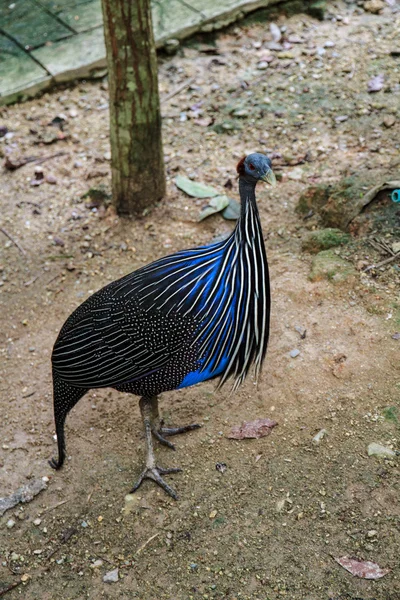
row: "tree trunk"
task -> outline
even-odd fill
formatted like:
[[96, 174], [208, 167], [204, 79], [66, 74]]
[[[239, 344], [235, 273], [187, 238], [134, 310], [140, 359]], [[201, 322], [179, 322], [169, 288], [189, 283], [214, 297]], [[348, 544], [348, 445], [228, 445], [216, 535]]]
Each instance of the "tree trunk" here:
[[145, 209], [155, 204], [165, 194], [165, 182], [161, 132], [161, 120], [158, 87], [157, 60], [152, 25], [150, 0], [102, 0], [109, 80], [110, 108], [110, 136], [111, 146], [113, 202], [119, 214], [124, 215], [142, 214]]

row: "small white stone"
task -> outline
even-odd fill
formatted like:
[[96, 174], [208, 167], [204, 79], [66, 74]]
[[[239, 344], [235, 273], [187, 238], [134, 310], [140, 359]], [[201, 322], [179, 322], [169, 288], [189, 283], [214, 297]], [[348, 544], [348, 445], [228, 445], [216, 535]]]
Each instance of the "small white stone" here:
[[389, 448], [377, 443], [373, 443], [375, 442], [369, 444], [367, 451], [368, 452], [368, 456], [372, 456], [374, 455], [383, 458], [392, 458], [396, 456], [395, 452]]
[[103, 582], [107, 583], [111, 583], [118, 582], [119, 578], [119, 569], [117, 568], [107, 573], [103, 576]]
[[42, 519], [38, 518], [33, 521], [34, 525], [39, 526], [41, 524], [41, 520]]
[[327, 430], [325, 429], [321, 429], [312, 439], [313, 442], [317, 444], [327, 435]]
[[7, 528], [11, 529], [12, 528], [14, 527], [16, 523], [13, 519], [9, 519], [6, 524]]

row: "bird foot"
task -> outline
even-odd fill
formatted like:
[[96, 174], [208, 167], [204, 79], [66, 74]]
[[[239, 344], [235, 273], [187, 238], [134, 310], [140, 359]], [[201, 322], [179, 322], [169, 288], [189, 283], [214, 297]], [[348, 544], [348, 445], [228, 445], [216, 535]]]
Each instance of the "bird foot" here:
[[58, 460], [54, 457], [48, 461], [48, 464], [55, 470], [56, 470], [60, 469], [63, 463], [63, 461]]
[[191, 424], [186, 426], [178, 427], [164, 427], [162, 422], [161, 425], [158, 429], [152, 429], [152, 432], [155, 438], [163, 445], [175, 450], [175, 445], [163, 437], [166, 436], [170, 436], [185, 433], [197, 429], [202, 426], [198, 424]]
[[162, 475], [180, 472], [183, 470], [179, 468], [169, 468], [165, 469], [160, 467], [155, 466], [153, 467], [146, 467], [141, 474], [139, 478], [132, 488], [130, 493], [134, 493], [140, 486], [145, 479], [150, 479], [154, 481], [168, 494], [177, 501], [178, 497], [174, 489], [167, 484], [161, 476]]

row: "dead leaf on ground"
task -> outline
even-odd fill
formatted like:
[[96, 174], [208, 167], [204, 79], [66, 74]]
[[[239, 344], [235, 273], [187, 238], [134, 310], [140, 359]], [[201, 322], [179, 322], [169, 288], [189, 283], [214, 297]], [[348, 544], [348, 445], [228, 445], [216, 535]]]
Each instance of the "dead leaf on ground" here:
[[273, 427], [274, 427], [278, 424], [277, 422], [267, 418], [262, 419], [257, 419], [253, 421], [247, 422], [243, 422], [240, 426], [236, 426], [232, 427], [231, 432], [226, 436], [230, 439], [236, 439], [241, 440], [247, 438], [259, 438], [267, 436], [271, 433]]
[[230, 199], [225, 195], [219, 195], [210, 199], [208, 205], [201, 210], [198, 220], [201, 221], [211, 215], [222, 211], [229, 206]]
[[379, 567], [379, 565], [371, 561], [360, 561], [356, 559], [345, 556], [341, 557], [333, 557], [335, 561], [353, 575], [360, 578], [376, 580], [381, 578], [390, 572], [390, 569], [383, 569]]
[[214, 188], [210, 186], [197, 182], [191, 180], [183, 176], [178, 175], [175, 179], [176, 186], [190, 196], [198, 198], [208, 198], [218, 196], [218, 191]]

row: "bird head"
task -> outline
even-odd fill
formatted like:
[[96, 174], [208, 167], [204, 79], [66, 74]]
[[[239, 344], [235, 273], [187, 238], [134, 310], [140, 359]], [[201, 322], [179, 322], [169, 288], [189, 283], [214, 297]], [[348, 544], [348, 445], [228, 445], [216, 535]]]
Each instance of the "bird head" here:
[[271, 160], [266, 155], [259, 153], [252, 153], [240, 160], [237, 166], [237, 171], [240, 177], [246, 179], [248, 182], [255, 183], [260, 180], [274, 186], [276, 185], [276, 179], [272, 169]]

